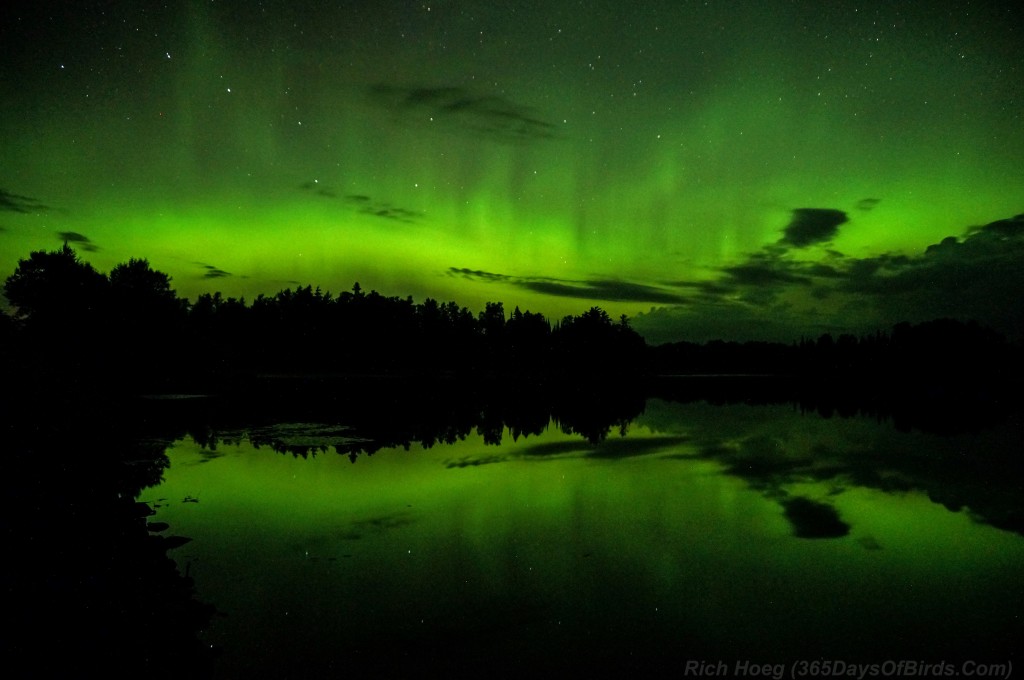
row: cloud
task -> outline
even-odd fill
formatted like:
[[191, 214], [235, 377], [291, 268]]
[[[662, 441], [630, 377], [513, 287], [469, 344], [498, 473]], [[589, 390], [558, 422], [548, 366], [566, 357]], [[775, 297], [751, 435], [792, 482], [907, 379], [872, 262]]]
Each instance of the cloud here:
[[224, 278], [233, 276], [233, 274], [209, 264], [198, 262], [194, 263], [206, 270], [203, 276], [204, 279], [213, 279]]
[[846, 291], [871, 294], [883, 297], [920, 293], [939, 293], [954, 299], [981, 285], [999, 302], [1012, 297], [1013, 284], [1022, 280], [1019, 272], [1024, 261], [1024, 214], [968, 229], [962, 240], [954, 235], [926, 247], [924, 254], [916, 257], [888, 254], [852, 261], [839, 288]]
[[450, 267], [448, 271], [449, 276], [456, 276], [470, 280], [476, 280], [488, 282], [515, 282], [515, 277], [478, 270], [473, 270], [466, 268], [460, 268]]
[[783, 238], [778, 242], [798, 248], [803, 248], [818, 243], [830, 241], [837, 232], [840, 225], [848, 221], [846, 213], [842, 211], [833, 209], [807, 208], [800, 208], [792, 211], [792, 219], [785, 229]]
[[395, 207], [388, 204], [376, 204], [378, 205], [368, 206], [359, 210], [360, 213], [391, 220], [407, 223], [412, 223], [422, 218], [423, 213], [398, 207]]
[[726, 267], [721, 270], [737, 284], [744, 286], [764, 286], [782, 283], [794, 283], [808, 286], [812, 281], [810, 277], [795, 273], [800, 267], [779, 261], [767, 259], [760, 259], [755, 256], [743, 264], [731, 267]]
[[[678, 434], [690, 437], [697, 455], [720, 464], [726, 473], [735, 476], [780, 506], [797, 537], [808, 538], [841, 537], [852, 529], [837, 512], [829, 500], [857, 486], [900, 495], [914, 489], [951, 512], [963, 512], [973, 520], [1024, 536], [1024, 514], [1016, 476], [1005, 474], [1007, 462], [1018, 460], [1014, 439], [994, 439], [977, 465], [962, 465], [962, 443], [958, 437], [933, 437], [930, 456], [915, 455], [918, 440], [901, 431], [898, 415], [875, 410], [865, 403], [859, 416], [831, 420], [780, 417], [772, 408], [762, 413], [720, 413], [718, 407], [699, 402], [649, 401], [643, 415], [634, 423], [662, 436]], [[1002, 419], [977, 403], [973, 408], [962, 408], [975, 397], [966, 397], [963, 404], [948, 404], [935, 414], [935, 404], [908, 405], [923, 420], [942, 424], [954, 431], [978, 431], [980, 421], [989, 423]], [[862, 548], [879, 550], [878, 540], [863, 540]], [[809, 483], [821, 490], [808, 498]], [[819, 412], [831, 399], [826, 398], [817, 405]], [[888, 420], [890, 425], [879, 427], [881, 420]], [[846, 400], [837, 392], [838, 403]]]
[[337, 193], [332, 189], [324, 185], [320, 184], [318, 180], [312, 180], [299, 185], [301, 189], [312, 192], [318, 195], [328, 198], [337, 198]]
[[1024, 310], [1013, 302], [1024, 297], [1024, 214], [968, 229], [962, 238], [950, 236], [928, 247], [921, 256], [884, 255], [855, 262], [849, 269], [846, 280], [839, 282], [838, 290], [869, 296], [878, 308], [888, 315], [912, 321], [946, 316], [963, 319], [974, 319], [1012, 336], [1024, 337]]
[[523, 277], [463, 268], [449, 267], [448, 275], [488, 283], [505, 283], [521, 288], [546, 295], [598, 301], [633, 302], [649, 302], [671, 304], [682, 304], [686, 302], [685, 297], [662, 287], [617, 280], [603, 279], [576, 280], [547, 277]]
[[839, 538], [850, 533], [850, 525], [841, 520], [838, 513], [832, 505], [800, 496], [792, 496], [786, 487], [810, 479], [829, 480], [837, 493], [840, 489], [839, 484], [846, 481], [849, 471], [821, 448], [810, 448], [794, 445], [790, 437], [755, 433], [737, 441], [727, 439], [720, 434], [697, 433], [698, 438], [707, 437], [699, 455], [722, 463], [727, 473], [745, 480], [750, 486], [781, 505], [796, 537], [810, 539]]
[[425, 217], [422, 212], [396, 206], [384, 201], [380, 201], [363, 194], [348, 194], [340, 195], [334, 188], [321, 184], [318, 180], [302, 183], [299, 187], [305, 191], [311, 192], [318, 196], [329, 199], [340, 199], [346, 207], [359, 213], [390, 220], [406, 223], [413, 223]]
[[373, 102], [399, 116], [405, 121], [421, 126], [433, 126], [447, 131], [477, 133], [499, 141], [512, 142], [541, 140], [555, 137], [556, 125], [542, 119], [533, 109], [519, 105], [503, 97], [475, 94], [464, 88], [456, 87], [401, 87], [379, 84], [368, 89]]
[[1024, 214], [1020, 214], [1010, 218], [996, 221], [983, 226], [973, 226], [966, 231], [967, 241], [972, 242], [976, 245], [984, 243], [1004, 243], [1008, 241], [1024, 242]]
[[[677, 449], [690, 443], [690, 437], [686, 435], [676, 436], [659, 436], [643, 438], [628, 438], [606, 439], [592, 446], [592, 450], [588, 453], [586, 457], [601, 459], [616, 460], [660, 454]], [[677, 457], [682, 454], [676, 453], [671, 454]]]
[[715, 339], [793, 341], [801, 337], [816, 337], [824, 332], [864, 334], [888, 328], [901, 321], [919, 322], [940, 318], [974, 320], [1015, 339], [1024, 339], [1024, 308], [1008, 302], [1024, 298], [1024, 214], [967, 229], [961, 237], [949, 236], [927, 247], [922, 254], [885, 253], [863, 258], [849, 257], [830, 249], [803, 250], [803, 246], [831, 238], [847, 215], [839, 210], [796, 209], [785, 239], [765, 246], [736, 263], [714, 270], [709, 279], [682, 279], [651, 284], [595, 278], [583, 280], [514, 275], [463, 268], [450, 268], [447, 274], [478, 282], [504, 284], [550, 296], [596, 301], [647, 302], [659, 305], [633, 317], [632, 326], [652, 344], [682, 340], [702, 342]]
[[380, 536], [396, 529], [402, 529], [413, 524], [418, 520], [409, 512], [399, 512], [351, 522], [341, 527], [334, 532], [335, 536], [343, 540], [359, 540], [368, 536]]
[[735, 283], [724, 279], [710, 280], [693, 281], [681, 280], [664, 282], [663, 285], [677, 288], [692, 289], [698, 292], [694, 295], [688, 297], [689, 300], [712, 300], [724, 297], [734, 296], [738, 293], [738, 288]]
[[[815, 260], [793, 259], [800, 251], [771, 244], [740, 262], [717, 270], [717, 279], [675, 281], [665, 285], [694, 291], [687, 307], [665, 306], [633, 318], [633, 326], [652, 343], [676, 340], [749, 339], [793, 340], [801, 335], [814, 336], [823, 332], [868, 332], [904, 321], [918, 322], [945, 317], [977, 321], [1012, 337], [1024, 338], [1024, 309], [1008, 302], [1024, 298], [1024, 214], [967, 229], [961, 237], [949, 236], [927, 247], [922, 254], [884, 253], [866, 258], [851, 258], [829, 249]], [[840, 211], [827, 211], [836, 215], [802, 218], [804, 226], [793, 230], [808, 242], [838, 227]]]
[[514, 282], [517, 286], [547, 295], [593, 300], [624, 302], [641, 302], [684, 303], [685, 299], [674, 293], [648, 285], [612, 280], [594, 280], [565, 282], [552, 279], [524, 280]]
[[795, 536], [808, 539], [836, 538], [846, 536], [850, 531], [850, 526], [839, 518], [838, 513], [833, 506], [802, 497], [794, 497], [781, 502], [785, 510], [785, 515], [793, 527]]
[[598, 441], [572, 440], [568, 441], [544, 442], [524, 446], [515, 453], [507, 455], [492, 455], [477, 457], [468, 456], [444, 462], [447, 469], [463, 468], [517, 461], [546, 461], [554, 459], [583, 457], [610, 460], [618, 460], [636, 457], [662, 454], [689, 443], [690, 437], [683, 435], [668, 435], [643, 438], [628, 438], [602, 439]]
[[20, 213], [29, 213], [37, 211], [44, 211], [49, 210], [49, 207], [30, 197], [11, 193], [0, 187], [0, 211], [4, 211]]
[[81, 250], [91, 252], [96, 252], [100, 248], [95, 244], [86, 236], [77, 232], [65, 231], [57, 234], [60, 241], [70, 243], [76, 243]]
[[507, 462], [507, 456], [497, 455], [477, 457], [476, 458], [467, 456], [456, 460], [449, 460], [445, 461], [445, 469], [458, 469], [472, 467], [477, 467], [485, 465]]
[[718, 305], [741, 303], [761, 307], [768, 307], [776, 304], [780, 294], [788, 290], [811, 290], [822, 279], [832, 278], [840, 275], [830, 261], [836, 259], [836, 254], [827, 254], [826, 261], [817, 263], [795, 260], [788, 257], [788, 249], [772, 244], [764, 247], [761, 251], [750, 254], [745, 261], [715, 270], [719, 275], [718, 279], [697, 281], [678, 280], [665, 284], [678, 288], [691, 288], [699, 293], [692, 299], [695, 304]]

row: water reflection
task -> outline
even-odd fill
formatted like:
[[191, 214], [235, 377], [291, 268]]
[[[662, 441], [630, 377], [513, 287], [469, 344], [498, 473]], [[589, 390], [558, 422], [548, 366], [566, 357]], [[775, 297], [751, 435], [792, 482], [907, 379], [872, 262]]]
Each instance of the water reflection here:
[[[833, 498], [851, 487], [874, 488], [891, 494], [922, 493], [954, 512], [963, 510], [975, 520], [1024, 535], [1024, 504], [1021, 497], [1024, 463], [1015, 452], [1022, 430], [1020, 415], [1014, 414], [980, 432], [945, 435], [919, 430], [901, 431], [867, 418], [823, 419], [796, 415], [784, 407], [731, 407], [732, 419], [717, 418], [715, 408], [698, 404], [682, 405], [651, 401], [642, 421], [663, 432], [684, 431], [694, 436], [701, 456], [722, 463], [729, 474], [739, 477], [769, 497], [783, 499], [800, 484], [815, 484]], [[700, 426], [680, 424], [682, 417]]]
[[498, 406], [467, 410], [445, 427], [424, 418], [382, 425], [388, 414], [328, 418], [242, 424], [208, 428], [171, 446], [164, 481], [141, 496], [159, 506], [157, 518], [195, 539], [175, 552], [180, 565], [188, 565], [202, 596], [229, 615], [214, 622], [205, 639], [224, 648], [222, 674], [297, 677], [349, 668], [425, 672], [471, 668], [496, 674], [554, 668], [678, 671], [691, 659], [782, 663], [823, 657], [846, 660], [1003, 661], [1011, 655], [1021, 631], [1021, 468], [1012, 448], [1019, 440], [1020, 422], [1012, 417], [975, 434], [940, 435], [865, 418], [820, 418], [784, 404], [757, 405], [627, 399], [627, 417], [598, 399], [567, 410], [541, 408], [505, 421]]

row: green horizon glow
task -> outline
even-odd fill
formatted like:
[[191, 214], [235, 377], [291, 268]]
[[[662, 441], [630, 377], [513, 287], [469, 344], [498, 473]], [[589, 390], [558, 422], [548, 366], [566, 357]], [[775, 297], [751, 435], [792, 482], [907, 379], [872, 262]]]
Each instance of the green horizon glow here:
[[[504, 10], [468, 1], [427, 9], [357, 11], [276, 7], [225, 12], [197, 4], [148, 15], [128, 5], [114, 7], [94, 35], [80, 29], [63, 41], [28, 47], [12, 63], [0, 116], [1, 189], [44, 207], [0, 212], [0, 269], [6, 277], [32, 250], [56, 248], [63, 232], [79, 233], [97, 250], [79, 253], [103, 272], [135, 256], [172, 275], [177, 292], [189, 298], [214, 290], [248, 299], [307, 283], [337, 293], [359, 284], [387, 295], [450, 299], [479, 310], [488, 299], [558, 317], [594, 306], [633, 316], [657, 307], [686, 320], [673, 331], [683, 334], [723, 305], [742, 319], [782, 318], [786, 332], [898, 322], [880, 301], [851, 297], [824, 302], [799, 286], [778, 292], [786, 312], [723, 296], [707, 309], [689, 284], [720, 282], [723, 272], [778, 241], [798, 208], [839, 209], [849, 217], [832, 238], [788, 254], [790, 261], [820, 262], [827, 248], [856, 259], [896, 253], [916, 257], [949, 236], [1024, 212], [1021, 52], [1011, 49], [1012, 5], [979, 12], [949, 2], [950, 23], [924, 10], [875, 6], [710, 7], [672, 3], [625, 15], [614, 6], [580, 16], [569, 5], [505, 16]], [[568, 295], [540, 292], [537, 281], [635, 283], [678, 298], [677, 304], [653, 295]], [[490, 279], [450, 274], [452, 268], [498, 275]], [[209, 267], [231, 275], [204, 279]], [[18, 26], [36, 25], [27, 11]]]

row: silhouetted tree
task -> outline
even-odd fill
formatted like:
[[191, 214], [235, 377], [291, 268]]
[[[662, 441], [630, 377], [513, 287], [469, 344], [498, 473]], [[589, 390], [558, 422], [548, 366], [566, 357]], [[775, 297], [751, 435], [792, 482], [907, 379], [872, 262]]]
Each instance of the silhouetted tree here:
[[16, 308], [16, 316], [26, 322], [27, 327], [50, 329], [55, 325], [64, 326], [82, 322], [89, 313], [94, 312], [104, 306], [107, 290], [107, 279], [93, 268], [91, 264], [82, 261], [66, 242], [60, 250], [48, 252], [42, 251], [32, 252], [28, 259], [19, 260], [16, 270], [4, 283], [4, 292], [7, 298]]
[[551, 333], [558, 364], [562, 370], [576, 374], [588, 374], [596, 376], [612, 373], [623, 375], [641, 371], [644, 364], [644, 350], [646, 346], [642, 338], [625, 322], [613, 323], [607, 312], [596, 306], [579, 316], [566, 316]]
[[502, 302], [487, 302], [484, 309], [479, 316], [479, 325], [482, 336], [495, 338], [502, 336], [505, 325], [505, 314]]
[[506, 318], [502, 302], [486, 302], [484, 310], [479, 313], [477, 327], [480, 335], [484, 338], [486, 347], [493, 352], [501, 349], [501, 343], [504, 341]]
[[49, 252], [37, 251], [19, 262], [15, 272], [5, 280], [4, 293], [16, 310], [15, 315], [21, 326], [20, 346], [24, 349], [18, 369], [33, 383], [41, 388], [59, 386], [64, 391], [96, 388], [104, 373], [104, 348], [101, 319], [108, 302], [108, 280], [89, 264], [80, 260], [75, 252], [65, 243], [60, 250]]
[[163, 305], [176, 308], [180, 307], [180, 303], [170, 284], [171, 278], [165, 273], [154, 270], [146, 259], [131, 258], [128, 262], [117, 265], [110, 271], [109, 280], [113, 291], [128, 302], [150, 305]]
[[528, 311], [523, 314], [517, 305], [506, 325], [506, 333], [509, 368], [520, 374], [533, 374], [547, 370], [551, 352], [551, 327], [543, 315]]
[[187, 341], [190, 348], [191, 373], [205, 373], [211, 376], [224, 377], [255, 369], [252, 360], [256, 347], [252, 341], [251, 312], [242, 299], [224, 298], [220, 292], [201, 294], [189, 310], [187, 328]]
[[136, 383], [166, 379], [177, 375], [182, 368], [183, 359], [181, 347], [185, 340], [183, 336], [188, 302], [178, 298], [170, 284], [171, 278], [165, 273], [152, 269], [147, 260], [133, 258], [114, 267], [109, 276], [109, 305], [106, 316], [107, 346], [111, 369], [122, 372], [121, 380], [130, 380]]

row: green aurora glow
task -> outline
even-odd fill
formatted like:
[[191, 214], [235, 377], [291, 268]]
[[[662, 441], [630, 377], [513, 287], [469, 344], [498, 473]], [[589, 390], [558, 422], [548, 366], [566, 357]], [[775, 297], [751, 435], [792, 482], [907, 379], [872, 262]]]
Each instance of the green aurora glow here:
[[[896, 648], [926, 655], [939, 644], [954, 641], [985, 659], [986, 645], [1005, 648], [1018, 626], [1014, 607], [1023, 589], [1017, 576], [1024, 549], [1019, 535], [986, 524], [982, 507], [958, 507], [965, 500], [981, 500], [991, 493], [948, 474], [965, 454], [985, 459], [1015, 442], [1012, 424], [997, 429], [982, 440], [901, 431], [869, 418], [806, 418], [788, 406], [677, 404], [653, 400], [627, 433], [593, 445], [551, 426], [541, 434], [513, 438], [507, 429], [500, 446], [485, 444], [477, 432], [454, 443], [380, 450], [353, 462], [328, 447], [305, 458], [255, 447], [243, 432], [233, 432], [212, 451], [186, 437], [168, 449], [170, 464], [161, 483], [139, 497], [158, 506], [158, 518], [195, 540], [173, 553], [179, 564], [189, 564], [199, 592], [229, 615], [216, 619], [204, 639], [236, 652], [223, 660], [241, 678], [270, 667], [267, 648], [302, 651], [313, 662], [342, 641], [353, 651], [374, 637], [403, 640], [444, 637], [448, 654], [473, 654], [499, 640], [513, 640], [519, 655], [553, 655], [595, 638], [617, 651], [648, 642], [654, 655], [726, 641], [769, 659], [780, 650], [856, 659]], [[850, 535], [821, 540], [796, 539], [779, 503], [786, 496], [806, 497], [836, 507]], [[987, 479], [991, 472], [982, 464], [972, 473]], [[316, 434], [295, 444], [317, 447]]]
[[476, 310], [491, 299], [558, 317], [598, 304], [614, 315], [628, 313], [649, 340], [716, 337], [792, 339], [802, 333], [867, 329], [939, 316], [975, 317], [1016, 335], [1024, 334], [1024, 319], [1004, 303], [1024, 294], [1024, 227], [1013, 216], [1024, 212], [1024, 82], [1017, 3], [764, 2], [536, 3], [382, 3], [184, 2], [155, 10], [146, 3], [18, 3], [4, 11], [0, 69], [0, 269], [6, 277], [31, 250], [52, 249], [66, 239], [102, 272], [134, 255], [171, 274], [180, 295], [216, 290], [246, 298], [308, 283], [337, 293], [359, 283], [388, 295], [453, 299]]

